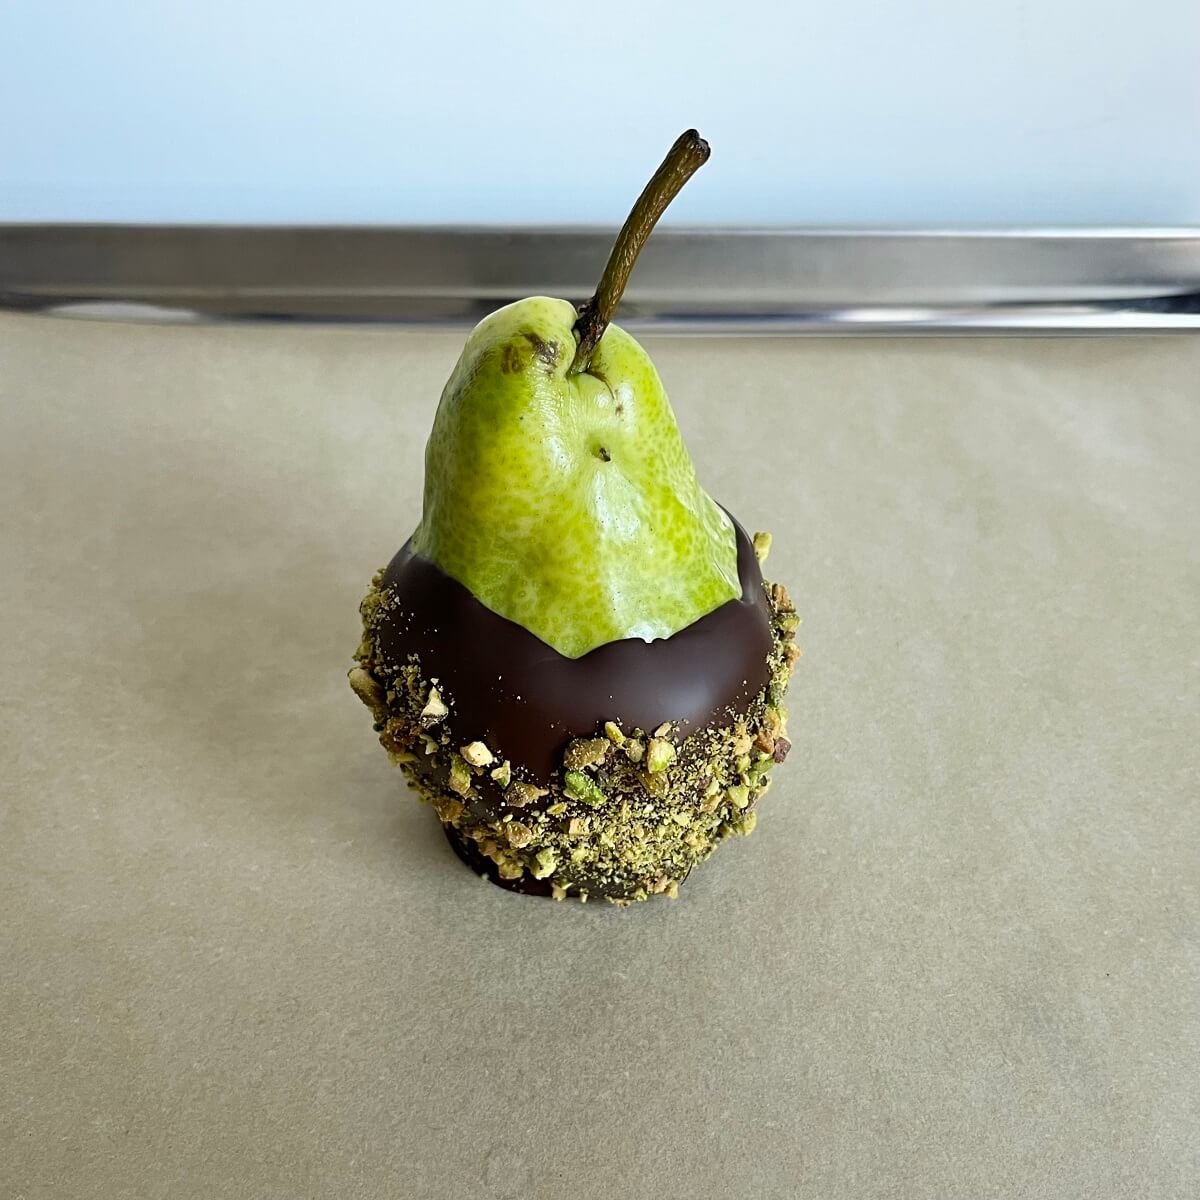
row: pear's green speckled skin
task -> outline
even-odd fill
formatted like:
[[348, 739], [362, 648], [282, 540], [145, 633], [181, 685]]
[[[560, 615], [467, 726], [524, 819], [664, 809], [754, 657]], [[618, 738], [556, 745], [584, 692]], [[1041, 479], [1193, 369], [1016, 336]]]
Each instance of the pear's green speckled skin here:
[[413, 539], [414, 548], [468, 588], [487, 607], [529, 630], [566, 657], [575, 658], [613, 640], [667, 638], [740, 593], [735, 537], [730, 520], [700, 487], [658, 374], [646, 353], [630, 335], [610, 324], [585, 374], [567, 375], [576, 349], [574, 307], [565, 301], [536, 296], [499, 309], [474, 328], [442, 395], [427, 448], [423, 516]]

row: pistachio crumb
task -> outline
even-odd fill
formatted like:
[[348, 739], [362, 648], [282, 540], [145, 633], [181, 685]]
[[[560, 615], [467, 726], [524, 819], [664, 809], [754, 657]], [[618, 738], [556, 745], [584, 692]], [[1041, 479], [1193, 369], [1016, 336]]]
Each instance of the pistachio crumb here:
[[756, 557], [760, 565], [766, 562], [772, 546], [772, 536], [769, 532], [761, 531], [753, 534], [753, 546]]
[[645, 745], [640, 739], [628, 739], [624, 746], [625, 753], [629, 760], [635, 764], [641, 762], [645, 752]]
[[509, 760], [505, 760], [501, 765], [493, 769], [490, 773], [490, 777], [502, 788], [508, 788], [511, 781], [511, 764]]
[[666, 738], [672, 731], [672, 724], [669, 722], [665, 722], [655, 729], [653, 737], [657, 738]]

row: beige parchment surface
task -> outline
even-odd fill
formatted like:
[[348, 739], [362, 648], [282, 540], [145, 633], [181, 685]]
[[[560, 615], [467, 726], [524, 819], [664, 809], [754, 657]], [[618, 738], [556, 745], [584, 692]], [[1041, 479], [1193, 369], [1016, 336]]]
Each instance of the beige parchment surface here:
[[604, 1197], [1189, 1197], [1200, 1191], [1200, 340], [1026, 341], [653, 341], [651, 345], [707, 488], [751, 527], [775, 531], [770, 573], [788, 583], [805, 620], [790, 723], [795, 746], [749, 839], [725, 847], [687, 883], [682, 897], [625, 911], [512, 897], [481, 882], [453, 859], [431, 815], [406, 794], [345, 683], [361, 592], [417, 521], [425, 434], [461, 334], [280, 328], [134, 327], [11, 316], [0, 319], [0, 1190], [4, 1198], [385, 1197], [581, 1200]]

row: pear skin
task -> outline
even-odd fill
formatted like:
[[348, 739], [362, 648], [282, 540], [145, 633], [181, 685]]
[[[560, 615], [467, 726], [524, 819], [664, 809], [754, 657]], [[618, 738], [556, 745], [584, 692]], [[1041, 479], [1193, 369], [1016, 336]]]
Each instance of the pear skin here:
[[564, 300], [532, 296], [488, 315], [472, 332], [442, 395], [426, 451], [424, 505], [412, 547], [470, 590], [485, 606], [529, 631], [567, 658], [577, 658], [610, 641], [667, 638], [740, 594], [735, 534], [730, 520], [700, 486], [659, 375], [642, 346], [616, 325], [607, 326], [584, 372], [569, 373], [576, 350], [576, 309]]

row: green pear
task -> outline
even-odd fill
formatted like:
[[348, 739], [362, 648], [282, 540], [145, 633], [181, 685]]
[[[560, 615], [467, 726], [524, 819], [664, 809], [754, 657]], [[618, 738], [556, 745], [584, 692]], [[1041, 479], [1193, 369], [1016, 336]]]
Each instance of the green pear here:
[[594, 295], [577, 309], [566, 301], [533, 296], [492, 313], [473, 330], [442, 395], [427, 448], [423, 513], [412, 539], [413, 549], [439, 566], [494, 612], [524, 627], [565, 657], [577, 658], [613, 640], [667, 638], [740, 594], [736, 541], [731, 521], [700, 487], [660, 379], [644, 349], [611, 321], [640, 250], [667, 205], [710, 153], [706, 142], [689, 129], [675, 143], [637, 201], [618, 236]]
[[535, 296], [501, 308], [474, 328], [442, 395], [426, 451], [423, 515], [413, 538], [413, 548], [469, 589], [488, 608], [525, 628], [570, 659], [616, 639], [665, 639], [740, 594], [735, 535], [730, 519], [701, 488], [660, 378], [644, 349], [626, 331], [606, 322], [580, 371], [580, 313], [567, 301]]

